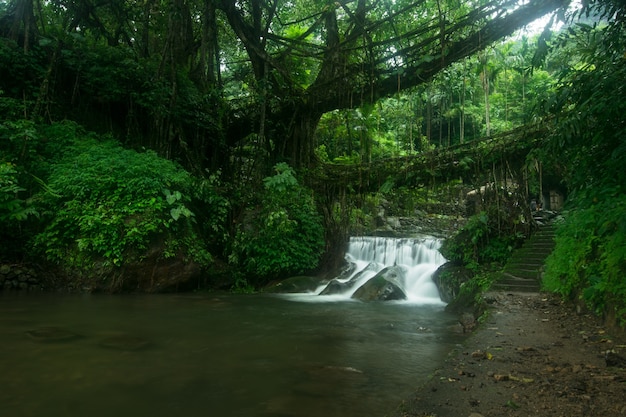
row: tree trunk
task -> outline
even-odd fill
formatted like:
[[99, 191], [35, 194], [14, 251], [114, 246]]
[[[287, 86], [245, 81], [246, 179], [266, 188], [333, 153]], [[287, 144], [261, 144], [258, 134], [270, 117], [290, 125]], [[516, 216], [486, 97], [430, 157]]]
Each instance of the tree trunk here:
[[485, 105], [485, 117], [486, 133], [486, 137], [490, 137], [490, 100], [489, 102], [490, 86], [489, 77], [490, 75], [488, 71], [487, 62], [488, 59], [485, 53], [484, 57], [482, 78], [483, 84], [484, 95]]
[[272, 125], [280, 129], [275, 129], [271, 138], [275, 143], [273, 157], [273, 162], [277, 162], [281, 160], [285, 160], [295, 167], [304, 167], [312, 165], [315, 161], [315, 156], [314, 151], [316, 146], [315, 133], [322, 114], [321, 112], [316, 111], [305, 105], [298, 105], [291, 111], [285, 111], [281, 113], [281, 120], [273, 121]]

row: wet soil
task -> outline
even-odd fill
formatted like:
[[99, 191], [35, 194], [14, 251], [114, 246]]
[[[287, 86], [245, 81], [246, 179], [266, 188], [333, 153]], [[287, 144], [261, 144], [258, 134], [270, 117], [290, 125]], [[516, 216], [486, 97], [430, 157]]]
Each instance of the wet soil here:
[[485, 295], [490, 307], [484, 320], [462, 346], [451, 353], [448, 359], [414, 395], [399, 406], [392, 416], [451, 417], [564, 416], [607, 417], [626, 416], [626, 339], [623, 331], [613, 334], [604, 327], [598, 318], [590, 314], [580, 314], [571, 306], [550, 295], [538, 293], [527, 294], [498, 292]]

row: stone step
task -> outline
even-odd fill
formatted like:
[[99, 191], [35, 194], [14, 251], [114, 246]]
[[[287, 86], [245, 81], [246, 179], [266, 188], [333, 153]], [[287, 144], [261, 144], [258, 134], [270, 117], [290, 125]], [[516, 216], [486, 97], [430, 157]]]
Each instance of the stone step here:
[[552, 251], [554, 248], [542, 248], [534, 250], [528, 247], [523, 247], [514, 252], [511, 258], [514, 259], [520, 258], [533, 257], [537, 258], [538, 257], [545, 258], [550, 253], [547, 251]]
[[511, 270], [507, 271], [504, 271], [504, 273], [511, 275], [518, 278], [527, 279], [538, 279], [539, 273], [539, 271], [537, 270], [521, 271], [523, 270]]
[[544, 264], [544, 259], [533, 260], [527, 259], [521, 259], [519, 260], [510, 260], [506, 265], [504, 269], [540, 269]]
[[541, 288], [538, 284], [533, 286], [525, 285], [516, 285], [508, 284], [506, 285], [494, 284], [491, 289], [494, 290], [509, 291], [530, 293], [531, 292], [540, 292]]
[[540, 278], [540, 272], [544, 265], [546, 259], [553, 250], [555, 245], [555, 228], [552, 226], [542, 226], [539, 230], [534, 233], [529, 239], [525, 241], [521, 248], [514, 251], [511, 257], [503, 269], [500, 277], [491, 287], [496, 290], [519, 292], [539, 292], [541, 287]]
[[522, 257], [513, 257], [508, 260], [507, 265], [513, 265], [534, 264], [543, 264], [548, 255], [529, 255]]
[[507, 273], [502, 273], [500, 279], [492, 285], [492, 288], [498, 290], [510, 291], [525, 292], [538, 292], [540, 289], [540, 283], [538, 279], [536, 274], [534, 278], [524, 278]]
[[533, 292], [540, 292], [540, 285], [537, 283], [496, 283], [492, 286], [492, 290], [496, 290], [518, 292], [530, 293]]
[[509, 264], [520, 263], [543, 263], [547, 257], [549, 253], [546, 252], [542, 253], [529, 253], [517, 254], [510, 257], [507, 263]]
[[523, 247], [526, 248], [532, 248], [536, 249], [541, 248], [545, 248], [547, 247], [552, 248], [556, 245], [555, 244], [554, 242], [544, 242], [538, 241], [540, 242], [533, 242], [526, 246]]
[[538, 271], [543, 267], [543, 263], [526, 263], [522, 264], [508, 264], [502, 269], [506, 272], [515, 271]]

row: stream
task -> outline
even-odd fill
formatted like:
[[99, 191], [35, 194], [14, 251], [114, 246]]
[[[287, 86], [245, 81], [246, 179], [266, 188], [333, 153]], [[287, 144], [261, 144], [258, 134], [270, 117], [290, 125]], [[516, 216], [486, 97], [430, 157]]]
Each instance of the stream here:
[[458, 318], [445, 312], [443, 303], [413, 295], [408, 301], [362, 302], [336, 296], [251, 294], [86, 295], [38, 294], [5, 292], [0, 295], [0, 415], [13, 417], [100, 416], [134, 417], [255, 416], [342, 417], [384, 416], [393, 410], [419, 386], [463, 337], [451, 330]]

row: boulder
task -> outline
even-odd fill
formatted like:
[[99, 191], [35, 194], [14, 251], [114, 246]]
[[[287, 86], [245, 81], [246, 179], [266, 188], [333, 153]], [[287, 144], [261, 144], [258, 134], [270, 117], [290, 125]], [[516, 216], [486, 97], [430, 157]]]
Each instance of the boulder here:
[[351, 297], [363, 301], [372, 301], [405, 300], [407, 297], [400, 285], [400, 277], [403, 276], [403, 269], [396, 266], [392, 266], [384, 269], [358, 289]]
[[473, 272], [466, 268], [451, 262], [447, 262], [438, 268], [433, 275], [432, 278], [438, 289], [442, 301], [449, 303], [456, 299], [460, 292], [460, 289], [462, 285], [473, 277]]
[[320, 295], [330, 295], [339, 294], [344, 292], [348, 290], [351, 286], [350, 282], [342, 282], [337, 279], [332, 279], [328, 284], [320, 293]]
[[356, 282], [360, 280], [363, 274], [375, 270], [379, 267], [375, 263], [371, 263], [366, 267], [358, 273], [353, 276], [349, 281], [345, 280], [350, 277], [357, 265], [351, 264], [351, 267], [345, 270], [336, 278], [330, 281], [326, 288], [320, 292], [320, 295], [330, 295], [339, 294], [347, 291], [354, 286]]
[[275, 293], [299, 293], [314, 292], [322, 283], [320, 279], [316, 277], [306, 276], [294, 276], [296, 277], [291, 277], [271, 285], [264, 289], [264, 292]]

